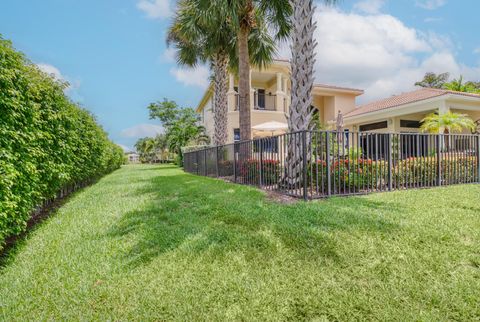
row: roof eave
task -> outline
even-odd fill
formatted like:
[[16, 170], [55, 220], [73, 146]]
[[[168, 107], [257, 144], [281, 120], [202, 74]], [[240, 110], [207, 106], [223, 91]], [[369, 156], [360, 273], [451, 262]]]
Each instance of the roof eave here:
[[202, 97], [202, 98], [196, 109], [196, 112], [199, 113], [202, 111], [208, 101], [209, 98], [212, 97], [213, 93], [213, 83], [210, 83], [210, 84]]

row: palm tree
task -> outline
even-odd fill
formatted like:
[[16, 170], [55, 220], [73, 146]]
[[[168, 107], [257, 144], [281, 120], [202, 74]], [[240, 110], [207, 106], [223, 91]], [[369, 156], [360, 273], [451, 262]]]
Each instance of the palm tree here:
[[226, 143], [227, 137], [227, 111], [228, 113], [227, 93], [228, 67], [229, 59], [235, 52], [235, 48], [232, 39], [235, 35], [228, 26], [226, 21], [202, 12], [195, 1], [185, 0], [179, 2], [177, 11], [172, 24], [169, 29], [167, 40], [167, 44], [174, 43], [177, 48], [177, 62], [182, 65], [195, 66], [200, 62], [204, 63], [209, 61], [212, 67], [214, 76], [214, 143], [217, 145], [222, 145]]
[[151, 162], [152, 158], [152, 154], [154, 151], [155, 145], [155, 141], [153, 138], [145, 137], [147, 138], [142, 138], [138, 140], [135, 144], [135, 147], [140, 156], [142, 162]]
[[421, 132], [438, 133], [442, 133], [446, 134], [453, 133], [457, 132], [457, 133], [461, 132], [465, 129], [469, 130], [474, 132], [476, 128], [475, 122], [466, 115], [457, 113], [454, 113], [449, 111], [449, 112], [440, 115], [435, 113], [433, 113], [424, 118], [422, 121]]
[[[316, 25], [313, 21], [313, 15], [315, 12], [314, 0], [290, 0], [291, 6], [293, 7], [291, 41], [291, 67], [292, 71], [291, 76], [292, 87], [291, 92], [291, 103], [288, 122], [290, 132], [308, 130], [311, 123], [311, 118], [316, 109], [311, 109], [312, 103], [312, 91], [314, 79], [314, 75], [315, 52], [316, 43], [314, 36]], [[322, 0], [327, 5], [331, 5], [337, 2], [337, 0]]]
[[479, 89], [475, 87], [475, 83], [471, 82], [466, 82], [466, 84], [463, 80], [463, 76], [460, 76], [460, 78], [444, 84], [442, 88], [453, 91], [471, 93], [480, 93]]
[[[210, 2], [206, 3], [202, 0], [184, 0], [179, 3], [179, 8], [169, 32], [168, 42], [174, 42], [178, 49], [176, 58], [180, 64], [194, 66], [199, 62], [210, 61], [214, 75], [214, 113], [215, 128], [214, 141], [216, 145], [222, 145], [226, 143], [227, 137], [227, 92], [228, 66], [232, 70], [239, 70], [237, 46], [239, 48], [239, 40], [235, 26], [225, 14], [225, 8], [220, 7], [221, 3]], [[249, 62], [257, 66], [264, 66], [271, 61], [276, 49], [274, 40], [269, 34], [268, 27], [262, 15], [256, 14], [256, 27], [251, 30], [248, 40], [249, 51], [248, 56]]]
[[[293, 11], [291, 19], [292, 21], [291, 44], [291, 81], [292, 85], [291, 92], [291, 103], [289, 111], [288, 126], [290, 132], [304, 131], [309, 130], [311, 125], [316, 123], [312, 121], [312, 116], [315, 112], [316, 108], [311, 108], [312, 104], [312, 91], [314, 79], [314, 75], [315, 52], [316, 43], [314, 36], [316, 25], [313, 21], [313, 15], [315, 11], [315, 6], [313, 0], [290, 0]], [[300, 180], [303, 167], [303, 154], [298, 152], [302, 150], [302, 143], [298, 136], [289, 141], [286, 161], [287, 163], [287, 173], [286, 180], [288, 185], [294, 185]], [[336, 0], [324, 0], [325, 5], [331, 5], [337, 2]]]
[[[267, 30], [271, 32], [277, 40], [286, 39], [289, 33], [290, 27], [290, 19], [291, 8], [288, 0], [195, 0], [211, 15], [225, 20], [236, 35], [236, 45], [238, 57], [238, 71], [239, 81], [238, 85], [239, 97], [239, 112], [240, 134], [241, 140], [247, 140], [251, 138], [251, 117], [250, 94], [250, 65], [252, 61], [251, 57], [253, 53], [263, 55], [262, 59], [256, 63], [260, 67], [264, 66], [272, 60], [274, 50], [270, 50], [270, 46], [264, 46], [272, 41], [267, 32]], [[254, 35], [262, 35], [258, 38]], [[258, 45], [263, 46], [258, 49]]]

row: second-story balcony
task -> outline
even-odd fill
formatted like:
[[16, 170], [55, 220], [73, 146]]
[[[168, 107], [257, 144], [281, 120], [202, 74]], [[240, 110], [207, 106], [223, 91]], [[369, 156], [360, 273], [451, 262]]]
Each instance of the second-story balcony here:
[[[285, 98], [281, 97], [277, 99], [277, 95], [270, 94], [259, 92], [255, 92], [253, 99], [253, 109], [263, 111], [277, 111], [286, 112], [286, 105]], [[234, 110], [237, 111], [239, 110], [239, 96], [237, 93], [235, 96], [235, 106]]]

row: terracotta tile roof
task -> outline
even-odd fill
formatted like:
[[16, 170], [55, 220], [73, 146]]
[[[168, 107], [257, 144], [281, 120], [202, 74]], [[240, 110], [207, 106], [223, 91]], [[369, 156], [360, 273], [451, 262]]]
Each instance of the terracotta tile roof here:
[[381, 100], [372, 102], [364, 105], [359, 106], [354, 110], [346, 114], [345, 117], [350, 117], [392, 108], [433, 98], [451, 94], [472, 97], [479, 98], [480, 100], [480, 95], [476, 94], [452, 91], [448, 90], [427, 88], [423, 88], [410, 92], [404, 93]]

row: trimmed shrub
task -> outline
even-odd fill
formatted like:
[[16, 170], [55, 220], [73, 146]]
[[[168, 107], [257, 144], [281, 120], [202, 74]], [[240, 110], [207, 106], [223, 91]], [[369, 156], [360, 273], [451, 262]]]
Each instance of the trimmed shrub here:
[[123, 150], [111, 142], [90, 113], [70, 101], [63, 92], [67, 85], [57, 81], [40, 70], [12, 47], [11, 43], [0, 37], [0, 251], [6, 238], [20, 233], [24, 230], [32, 212], [46, 201], [102, 176], [118, 168], [124, 161]]
[[[379, 188], [386, 183], [386, 165], [385, 161], [373, 161], [369, 159], [360, 159], [354, 160], [342, 159], [331, 162], [330, 169], [332, 188], [349, 190], [359, 190], [369, 188]], [[319, 190], [327, 190], [327, 165], [325, 160], [319, 160], [315, 163], [309, 165], [308, 174], [308, 182], [314, 188], [318, 187]]]
[[[279, 182], [281, 171], [281, 167], [279, 161], [275, 160], [266, 159], [261, 161], [262, 167], [261, 166], [262, 174], [262, 183], [265, 185], [275, 184]], [[241, 164], [240, 169], [240, 175], [244, 177], [249, 183], [254, 184], [260, 184], [260, 160], [256, 159], [248, 159]]]

